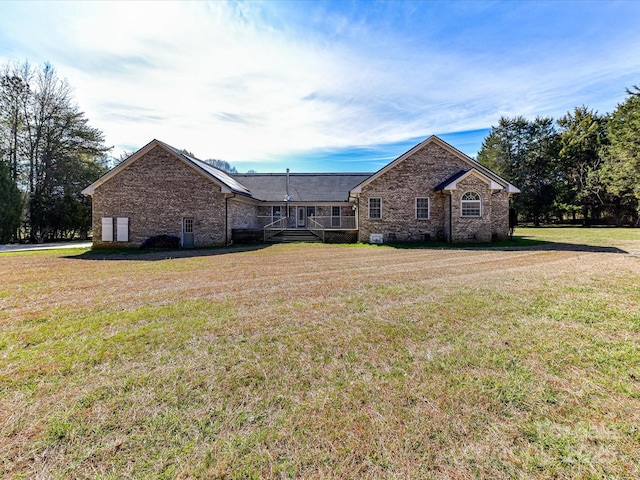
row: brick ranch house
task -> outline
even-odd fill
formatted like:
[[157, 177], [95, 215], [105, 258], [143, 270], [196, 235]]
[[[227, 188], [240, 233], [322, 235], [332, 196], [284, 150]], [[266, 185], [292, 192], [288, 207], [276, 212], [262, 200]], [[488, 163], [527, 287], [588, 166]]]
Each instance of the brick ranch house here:
[[507, 238], [509, 233], [509, 197], [519, 191], [516, 187], [437, 137], [431, 136], [375, 173], [263, 174], [228, 174], [157, 140], [152, 141], [81, 192], [93, 198], [93, 247], [137, 247], [150, 237], [163, 234], [179, 237], [183, 247], [199, 247], [239, 243], [313, 239], [329, 242], [393, 242], [439, 240], [453, 243], [473, 241], [484, 242]]

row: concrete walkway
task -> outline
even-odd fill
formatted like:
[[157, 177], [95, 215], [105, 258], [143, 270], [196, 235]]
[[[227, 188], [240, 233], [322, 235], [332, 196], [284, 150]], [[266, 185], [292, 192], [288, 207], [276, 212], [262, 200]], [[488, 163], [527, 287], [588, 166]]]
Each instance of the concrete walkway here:
[[93, 244], [90, 242], [59, 242], [55, 243], [31, 244], [20, 244], [0, 245], [0, 253], [5, 252], [40, 250], [60, 249], [69, 248], [90, 248]]

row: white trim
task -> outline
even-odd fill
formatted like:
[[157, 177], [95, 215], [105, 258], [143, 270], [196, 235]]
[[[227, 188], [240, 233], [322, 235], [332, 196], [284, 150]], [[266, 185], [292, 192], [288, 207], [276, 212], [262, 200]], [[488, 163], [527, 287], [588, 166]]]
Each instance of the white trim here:
[[[331, 227], [334, 228], [340, 228], [342, 224], [342, 215], [341, 210], [343, 209], [339, 206], [335, 206], [335, 205], [330, 207], [331, 209], [331, 217], [330, 215], [331, 221]], [[338, 215], [334, 215], [333, 212], [334, 207], [338, 209]], [[334, 219], [337, 219], [337, 225], [334, 225]]]
[[[478, 193], [472, 190], [468, 190], [461, 196], [460, 203], [460, 216], [463, 218], [482, 218], [483, 208], [482, 196]], [[477, 203], [479, 207], [479, 215], [464, 215], [463, 210], [464, 212], [463, 202], [467, 202], [469, 204], [473, 204]], [[470, 193], [472, 193], [478, 196], [478, 200], [464, 200], [464, 196]]]
[[[296, 228], [307, 228], [307, 217], [316, 217], [316, 205], [295, 205], [296, 213]], [[302, 209], [304, 215], [303, 222], [300, 222], [300, 210]], [[313, 215], [309, 215], [309, 209], [313, 208]]]
[[450, 192], [451, 191], [457, 190], [458, 186], [457, 184], [472, 175], [486, 183], [489, 184], [489, 189], [493, 191], [500, 191], [508, 188], [501, 185], [496, 182], [487, 176], [473, 168], [468, 171], [448, 184], [444, 186], [441, 190]]
[[[368, 217], [366, 217], [370, 220], [380, 220], [383, 218], [382, 211], [382, 197], [370, 197], [368, 200], [368, 208], [367, 213]], [[371, 200], [379, 200], [380, 204], [378, 208], [379, 208], [380, 213], [379, 217], [371, 217]]]
[[[430, 218], [430, 207], [431, 201], [429, 197], [415, 197], [415, 203], [414, 201], [415, 211], [415, 219], [418, 220], [429, 220]], [[426, 199], [427, 201], [427, 217], [418, 217], [418, 200], [420, 199]]]

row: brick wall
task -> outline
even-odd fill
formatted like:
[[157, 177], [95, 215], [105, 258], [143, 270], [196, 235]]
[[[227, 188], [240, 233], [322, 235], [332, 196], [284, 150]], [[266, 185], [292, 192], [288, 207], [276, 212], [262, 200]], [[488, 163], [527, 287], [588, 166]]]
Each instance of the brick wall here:
[[[225, 245], [231, 238], [232, 230], [261, 228], [260, 215], [271, 216], [271, 207], [245, 202], [222, 193], [219, 186], [161, 147], [156, 147], [95, 189], [93, 197], [93, 230], [95, 247], [136, 247], [151, 236], [166, 234], [182, 238], [182, 219], [191, 216], [194, 220], [194, 246]], [[508, 195], [503, 192], [492, 194], [484, 181], [472, 175], [459, 182], [458, 189], [451, 196], [433, 191], [433, 187], [470, 165], [439, 145], [431, 143], [365, 186], [359, 199], [359, 227], [358, 240], [368, 242], [371, 233], [382, 233], [385, 241], [421, 241], [427, 238], [451, 240], [455, 242], [472, 240], [483, 241], [508, 237]], [[102, 217], [125, 217], [129, 219], [129, 242], [102, 242]], [[483, 210], [481, 218], [461, 218], [460, 213], [460, 197], [467, 190], [477, 191], [482, 197]], [[368, 219], [368, 202], [370, 198], [382, 198], [382, 219]], [[416, 220], [416, 201], [418, 197], [429, 199], [430, 215], [428, 219]], [[316, 216], [331, 216], [330, 206], [322, 205], [316, 207]], [[290, 228], [296, 225], [296, 207], [291, 205]], [[341, 211], [343, 218], [353, 214], [350, 207], [342, 205]], [[452, 235], [449, 239], [449, 204], [451, 200], [453, 212], [451, 217]], [[225, 218], [225, 201], [228, 214], [228, 224]], [[114, 221], [114, 240], [117, 234]]]
[[[359, 241], [368, 242], [371, 233], [382, 233], [385, 243], [391, 240], [404, 241], [418, 241], [428, 234], [432, 240], [448, 234], [448, 226], [446, 214], [448, 207], [448, 196], [434, 191], [434, 187], [462, 169], [468, 169], [469, 165], [438, 145], [428, 144], [422, 149], [400, 163], [364, 187], [360, 197], [359, 212]], [[415, 205], [417, 196], [429, 198], [430, 208], [430, 218], [426, 220], [416, 220]], [[382, 220], [368, 220], [368, 199], [377, 197], [382, 199]]]
[[[433, 142], [398, 164], [363, 188], [359, 201], [359, 241], [368, 242], [372, 233], [383, 234], [384, 242], [395, 241], [423, 241], [427, 236], [433, 240], [442, 239], [455, 242], [468, 241], [490, 242], [493, 237], [504, 238], [508, 233], [508, 195], [504, 193], [492, 195], [485, 182], [472, 175], [460, 182], [451, 199], [452, 209], [451, 219], [449, 213], [449, 195], [433, 191], [436, 186], [461, 170], [469, 170], [469, 164]], [[482, 218], [462, 218], [460, 214], [460, 198], [468, 190], [476, 191], [481, 195], [483, 208]], [[430, 215], [428, 220], [416, 220], [416, 197], [429, 197]], [[382, 219], [369, 219], [368, 202], [370, 198], [382, 198]], [[452, 234], [450, 239], [450, 220]]]
[[228, 212], [229, 216], [228, 221], [229, 225], [228, 226], [229, 230], [234, 229], [248, 229], [261, 228], [258, 218], [259, 207], [257, 205], [248, 203], [231, 197], [228, 202]]
[[[160, 147], [156, 147], [98, 187], [93, 196], [93, 247], [137, 247], [148, 238], [155, 235], [165, 234], [182, 238], [182, 218], [191, 216], [194, 220], [194, 246], [224, 245], [226, 240], [225, 229], [225, 196], [220, 192], [220, 187], [170, 153]], [[129, 217], [129, 242], [102, 242], [101, 217]]]
[[495, 240], [503, 240], [508, 238], [509, 234], [509, 195], [505, 192], [500, 192], [492, 194], [492, 235]]
[[[491, 222], [492, 214], [491, 193], [486, 182], [472, 175], [457, 183], [457, 190], [452, 192], [452, 225], [451, 240], [453, 243], [474, 241], [483, 242], [490, 242], [492, 237]], [[481, 198], [481, 217], [475, 218], [461, 217], [461, 199], [464, 193], [472, 191], [478, 193]]]

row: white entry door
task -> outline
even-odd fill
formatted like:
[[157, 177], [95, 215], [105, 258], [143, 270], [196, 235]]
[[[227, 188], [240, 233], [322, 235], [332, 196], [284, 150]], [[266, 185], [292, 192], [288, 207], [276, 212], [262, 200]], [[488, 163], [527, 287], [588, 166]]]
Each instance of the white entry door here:
[[307, 222], [307, 217], [315, 217], [316, 210], [315, 206], [308, 206], [304, 207], [298, 206], [297, 209], [297, 220], [296, 224], [298, 228], [305, 227]]
[[297, 222], [296, 224], [298, 228], [305, 227], [306, 223], [306, 207], [297, 206]]

